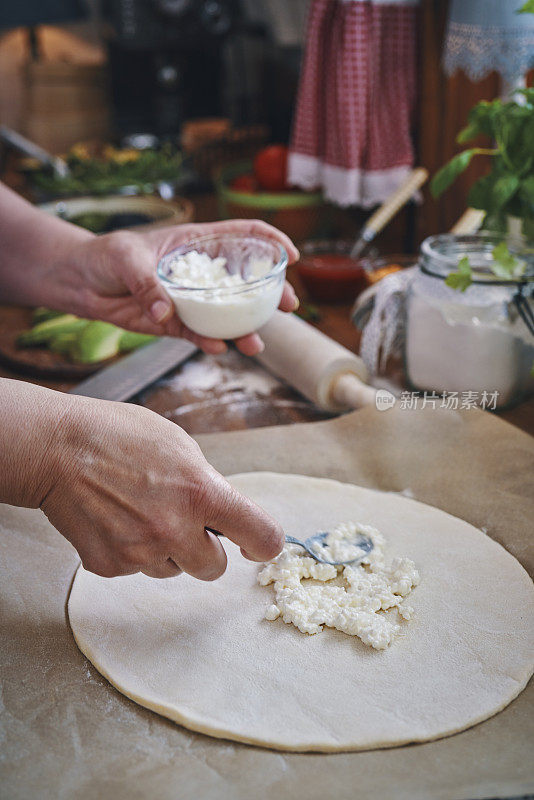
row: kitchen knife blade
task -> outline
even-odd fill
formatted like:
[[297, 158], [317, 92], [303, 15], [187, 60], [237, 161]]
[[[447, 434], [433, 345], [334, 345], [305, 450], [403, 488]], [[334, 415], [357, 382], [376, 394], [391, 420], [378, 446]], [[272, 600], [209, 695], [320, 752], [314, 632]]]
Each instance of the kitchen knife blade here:
[[163, 337], [155, 342], [144, 346], [117, 362], [102, 369], [70, 390], [74, 394], [102, 399], [118, 401], [126, 401], [166, 373], [192, 356], [198, 349], [194, 344], [182, 339]]

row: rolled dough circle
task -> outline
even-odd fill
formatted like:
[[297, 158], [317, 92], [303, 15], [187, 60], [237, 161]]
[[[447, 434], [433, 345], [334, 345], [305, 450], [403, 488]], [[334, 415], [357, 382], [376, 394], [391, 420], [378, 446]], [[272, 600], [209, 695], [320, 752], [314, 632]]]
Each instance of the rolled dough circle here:
[[273, 596], [273, 589], [256, 583], [259, 566], [242, 558], [237, 547], [225, 540], [229, 569], [216, 583], [204, 583], [185, 575], [159, 581], [140, 574], [112, 579], [101, 578], [79, 567], [68, 602], [69, 620], [80, 650], [113, 685], [132, 700], [197, 732], [281, 750], [330, 752], [379, 748], [435, 739], [461, 731], [499, 712], [522, 691], [534, 669], [534, 590], [530, 578], [516, 559], [489, 537], [466, 522], [412, 499], [324, 479], [269, 473], [248, 473], [231, 477], [232, 484], [279, 519], [287, 533], [301, 538], [348, 519], [375, 526], [387, 537], [387, 558], [399, 555], [414, 559], [422, 581], [409, 597], [416, 614], [388, 650], [374, 651], [358, 639], [328, 628], [311, 637], [279, 619], [271, 623], [262, 617]]

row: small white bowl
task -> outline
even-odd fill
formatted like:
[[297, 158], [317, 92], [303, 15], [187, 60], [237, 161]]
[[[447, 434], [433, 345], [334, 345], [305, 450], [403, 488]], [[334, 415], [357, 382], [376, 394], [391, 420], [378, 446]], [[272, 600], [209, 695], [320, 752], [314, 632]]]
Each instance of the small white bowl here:
[[[213, 234], [188, 241], [163, 257], [158, 264], [157, 271], [158, 277], [171, 298], [182, 321], [189, 329], [205, 337], [221, 339], [233, 339], [252, 333], [266, 323], [279, 305], [284, 285], [288, 257], [284, 248], [274, 240], [259, 237], [230, 234], [219, 235]], [[172, 263], [176, 258], [192, 251], [205, 253], [212, 259], [221, 256], [226, 258], [226, 268], [229, 274], [239, 274], [246, 279], [249, 273], [251, 262], [268, 259], [272, 262], [272, 268], [262, 277], [233, 287], [182, 287], [177, 280], [172, 278]]]

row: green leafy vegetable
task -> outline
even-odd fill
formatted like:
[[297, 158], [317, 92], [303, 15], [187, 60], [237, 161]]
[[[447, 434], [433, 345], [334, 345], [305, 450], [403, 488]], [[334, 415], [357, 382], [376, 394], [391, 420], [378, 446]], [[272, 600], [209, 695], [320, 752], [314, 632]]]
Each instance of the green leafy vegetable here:
[[[517, 279], [522, 277], [526, 268], [526, 262], [516, 257], [511, 254], [505, 241], [496, 245], [492, 252], [492, 256], [493, 260], [489, 267], [493, 274], [500, 279], [509, 280]], [[450, 287], [464, 292], [473, 282], [473, 277], [472, 268], [468, 256], [463, 256], [458, 263], [457, 271], [449, 274], [444, 282]]]
[[520, 14], [523, 13], [534, 13], [534, 0], [527, 0], [521, 7], [517, 9], [516, 13]]
[[491, 156], [492, 170], [475, 182], [471, 187], [468, 198], [469, 206], [486, 211], [485, 227], [505, 232], [508, 216], [517, 217], [523, 220], [523, 228], [526, 235], [534, 229], [534, 87], [517, 91], [524, 97], [524, 102], [496, 100], [490, 102], [483, 101], [474, 106], [469, 113], [467, 126], [458, 134], [457, 141], [463, 143], [481, 136], [487, 137], [495, 143], [495, 148], [472, 147], [456, 155], [436, 173], [431, 183], [432, 194], [438, 198], [469, 165], [474, 156], [483, 154]]
[[465, 256], [459, 260], [457, 272], [449, 274], [444, 282], [450, 287], [464, 292], [472, 282], [472, 271], [468, 256]]
[[175, 181], [183, 175], [183, 160], [181, 154], [167, 145], [159, 150], [132, 151], [131, 158], [121, 158], [117, 156], [108, 158], [79, 157], [76, 153], [71, 152], [66, 158], [71, 172], [65, 177], [58, 177], [43, 169], [35, 171], [30, 177], [37, 187], [56, 196], [64, 196], [84, 194], [109, 194], [125, 186], [132, 186], [138, 191], [151, 191], [154, 184], [160, 181]]
[[468, 115], [468, 123], [467, 127], [460, 131], [456, 139], [459, 144], [471, 140], [480, 135], [484, 135], [491, 136], [493, 129], [493, 118], [496, 112], [496, 109], [492, 102], [486, 101], [479, 101], [470, 111]]
[[443, 193], [468, 166], [473, 156], [479, 152], [479, 148], [472, 148], [461, 153], [455, 156], [442, 168], [436, 174], [433, 178], [431, 184], [431, 190], [434, 197], [436, 197]]
[[494, 203], [497, 208], [503, 207], [511, 198], [515, 193], [519, 187], [520, 181], [518, 176], [514, 174], [510, 174], [508, 175], [504, 175], [498, 178], [495, 183], [492, 190], [492, 198]]
[[505, 279], [515, 279], [519, 278], [524, 274], [526, 267], [526, 262], [513, 256], [510, 252], [504, 240], [492, 250], [493, 262], [489, 267], [496, 276]]

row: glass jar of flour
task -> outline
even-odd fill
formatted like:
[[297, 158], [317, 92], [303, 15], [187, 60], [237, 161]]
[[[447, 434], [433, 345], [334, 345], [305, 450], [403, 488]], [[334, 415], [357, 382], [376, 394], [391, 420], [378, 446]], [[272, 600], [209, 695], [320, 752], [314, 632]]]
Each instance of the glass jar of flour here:
[[[423, 242], [418, 270], [409, 286], [406, 305], [405, 363], [409, 382], [414, 389], [441, 393], [460, 392], [487, 393], [497, 397], [497, 408], [507, 407], [522, 399], [534, 386], [532, 371], [534, 360], [534, 251], [523, 242], [507, 242], [510, 254], [526, 262], [526, 269], [520, 280], [503, 280], [496, 277], [489, 267], [493, 259], [492, 252], [503, 236], [481, 233], [468, 236], [443, 235], [430, 237]], [[450, 273], [457, 271], [460, 258], [468, 256], [472, 271], [473, 283], [463, 292], [448, 286], [444, 281]]]

